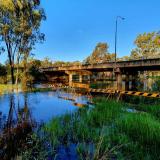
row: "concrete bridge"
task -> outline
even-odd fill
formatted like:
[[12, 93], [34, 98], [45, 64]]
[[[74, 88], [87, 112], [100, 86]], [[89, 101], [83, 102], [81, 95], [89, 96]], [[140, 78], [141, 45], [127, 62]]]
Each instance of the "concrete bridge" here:
[[116, 78], [117, 85], [117, 89], [120, 90], [122, 89], [122, 76], [126, 77], [125, 78], [125, 90], [129, 90], [129, 79], [131, 79], [132, 89], [133, 90], [137, 89], [136, 88], [136, 80], [138, 75], [138, 71], [160, 71], [160, 58], [156, 58], [152, 59], [145, 59], [126, 61], [110, 62], [101, 63], [91, 64], [87, 64], [71, 66], [65, 66], [53, 67], [41, 68], [40, 70], [46, 74], [51, 75], [49, 76], [62, 75], [63, 73], [69, 76], [69, 85], [72, 86], [73, 79], [73, 75], [79, 75], [79, 83], [82, 83], [83, 79], [84, 76], [88, 76], [88, 83], [90, 83], [90, 78], [89, 78], [93, 73], [102, 72], [107, 72], [114, 73], [114, 74]]

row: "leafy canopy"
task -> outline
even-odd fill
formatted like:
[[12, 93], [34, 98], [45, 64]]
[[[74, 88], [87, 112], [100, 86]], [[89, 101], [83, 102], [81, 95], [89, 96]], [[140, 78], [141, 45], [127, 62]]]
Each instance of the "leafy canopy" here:
[[114, 58], [114, 54], [110, 54], [108, 53], [108, 49], [109, 47], [107, 43], [98, 43], [95, 48], [91, 55], [84, 60], [84, 63], [91, 63], [89, 64], [96, 63], [100, 63], [111, 60]]
[[146, 33], [138, 35], [134, 43], [135, 43], [136, 47], [136, 48], [132, 50], [131, 54], [131, 58], [133, 59], [146, 58], [153, 58], [160, 57], [160, 32], [152, 32], [150, 33]]

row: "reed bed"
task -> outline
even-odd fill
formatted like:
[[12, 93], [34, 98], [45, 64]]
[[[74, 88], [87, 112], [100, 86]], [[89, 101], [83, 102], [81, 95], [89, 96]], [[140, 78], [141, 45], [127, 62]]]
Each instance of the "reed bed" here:
[[60, 145], [69, 146], [72, 142], [75, 146], [79, 159], [103, 160], [112, 159], [130, 159], [137, 160], [141, 159], [148, 160], [152, 159], [156, 160], [160, 160], [160, 123], [157, 118], [159, 109], [154, 106], [153, 105], [154, 109], [151, 109], [152, 106], [149, 107], [143, 112], [130, 113], [126, 110], [128, 106], [124, 103], [120, 102], [116, 102], [112, 100], [107, 100], [104, 98], [94, 98], [95, 106], [91, 107], [80, 108], [76, 113], [63, 116], [55, 118], [43, 127], [43, 130], [47, 133], [49, 140], [54, 148], [55, 149]]

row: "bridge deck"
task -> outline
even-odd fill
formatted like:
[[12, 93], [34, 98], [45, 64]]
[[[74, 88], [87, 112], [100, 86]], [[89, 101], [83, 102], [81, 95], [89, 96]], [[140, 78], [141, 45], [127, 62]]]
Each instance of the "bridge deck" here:
[[[71, 71], [86, 70], [95, 71], [100, 70], [102, 71], [113, 70], [114, 67], [115, 69], [115, 62], [103, 62], [105, 63], [88, 64], [81, 65], [63, 66], [51, 67], [43, 68], [39, 69], [43, 72], [52, 71], [52, 72], [61, 71]], [[116, 67], [125, 70], [129, 70], [135, 68], [136, 68], [140, 71], [141, 70], [160, 70], [160, 58], [155, 58], [153, 59], [143, 59], [137, 60], [123, 61], [119, 61], [116, 63]]]

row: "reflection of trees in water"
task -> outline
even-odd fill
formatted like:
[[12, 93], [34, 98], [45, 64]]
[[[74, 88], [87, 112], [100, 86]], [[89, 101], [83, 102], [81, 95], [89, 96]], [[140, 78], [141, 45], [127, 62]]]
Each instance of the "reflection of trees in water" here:
[[3, 129], [5, 125], [6, 119], [6, 115], [4, 115], [1, 111], [0, 114], [0, 134]]
[[10, 103], [8, 117], [4, 118], [3, 113], [0, 113], [0, 126], [2, 126], [1, 130], [0, 141], [0, 159], [4, 160], [8, 160], [18, 154], [19, 150], [25, 149], [26, 145], [26, 137], [31, 133], [32, 133], [33, 122], [31, 117], [31, 113], [28, 107], [28, 97], [26, 93], [24, 96], [24, 103], [23, 107], [20, 107], [19, 97], [18, 99], [17, 97], [18, 102], [16, 106], [15, 99], [15, 95], [13, 94], [11, 94], [9, 98], [9, 105]]
[[17, 104], [16, 106], [15, 99], [15, 95], [13, 94], [11, 95], [10, 96], [10, 100], [9, 98], [10, 104], [9, 111], [7, 120], [6, 124], [5, 129], [10, 130], [11, 130], [17, 127], [17, 126], [24, 125], [22, 124], [27, 123], [32, 124], [31, 112], [29, 108], [28, 107], [28, 96], [26, 93], [24, 96], [24, 104], [22, 108], [20, 105], [20, 101], [18, 96], [17, 100]]

